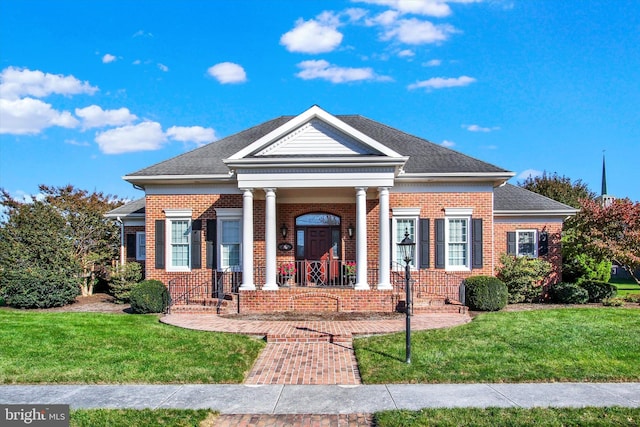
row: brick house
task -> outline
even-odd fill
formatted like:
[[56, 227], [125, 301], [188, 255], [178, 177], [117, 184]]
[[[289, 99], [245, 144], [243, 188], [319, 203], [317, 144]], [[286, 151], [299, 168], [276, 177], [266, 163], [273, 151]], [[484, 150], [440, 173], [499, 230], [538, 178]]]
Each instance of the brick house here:
[[411, 266], [416, 310], [459, 310], [460, 286], [466, 276], [494, 274], [501, 252], [549, 259], [555, 269], [548, 282], [559, 281], [561, 264], [560, 237], [563, 219], [576, 213], [573, 208], [507, 183], [514, 173], [358, 115], [332, 115], [315, 105], [298, 116], [280, 117], [123, 177], [146, 194], [144, 198], [111, 211], [107, 216], [122, 221], [122, 261], [144, 261], [146, 278], [160, 280], [169, 286], [174, 309], [200, 311], [214, 308], [219, 311], [259, 312], [301, 310], [364, 311], [394, 311], [404, 304], [404, 264], [397, 245], [407, 234], [416, 244]]

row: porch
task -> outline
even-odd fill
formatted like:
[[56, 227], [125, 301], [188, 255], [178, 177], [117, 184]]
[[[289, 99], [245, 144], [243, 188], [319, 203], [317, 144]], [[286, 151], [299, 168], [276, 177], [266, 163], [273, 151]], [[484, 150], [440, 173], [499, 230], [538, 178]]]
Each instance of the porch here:
[[[353, 268], [354, 263], [349, 261], [327, 260], [286, 262], [278, 265], [278, 289], [266, 288], [262, 285], [256, 285], [256, 289], [245, 290], [240, 288], [243, 282], [243, 271], [213, 271], [211, 277], [204, 280], [188, 275], [178, 276], [168, 282], [170, 301], [169, 313], [181, 312], [235, 314], [294, 312], [404, 312], [406, 296], [404, 267], [394, 263], [391, 268], [391, 289], [356, 289]], [[464, 276], [454, 273], [434, 270], [418, 269], [411, 272], [412, 313], [446, 312], [453, 313], [464, 313], [468, 310], [464, 305]], [[366, 270], [368, 283], [378, 283], [379, 261], [368, 261]], [[254, 284], [266, 283], [265, 266], [259, 265], [254, 270]]]

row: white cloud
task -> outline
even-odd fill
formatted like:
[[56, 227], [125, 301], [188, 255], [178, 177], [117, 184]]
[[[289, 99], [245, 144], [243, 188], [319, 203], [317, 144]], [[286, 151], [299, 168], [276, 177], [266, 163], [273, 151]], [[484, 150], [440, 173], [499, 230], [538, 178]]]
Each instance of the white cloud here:
[[532, 169], [528, 169], [523, 171], [517, 176], [517, 179], [526, 179], [530, 177], [535, 178], [543, 175], [543, 172], [538, 170]]
[[54, 94], [67, 95], [84, 94], [94, 94], [99, 88], [90, 85], [87, 81], [82, 82], [73, 76], [56, 75], [39, 71], [34, 71], [12, 67], [8, 67], [0, 73], [0, 98], [9, 99], [16, 99], [22, 96], [31, 96], [39, 98]]
[[71, 112], [65, 111], [61, 112], [53, 109], [51, 105], [40, 100], [31, 98], [25, 98], [21, 99], [0, 99], [0, 129], [0, 134], [39, 134], [43, 129], [54, 126], [58, 126], [68, 128], [74, 128], [79, 124], [78, 120], [72, 116]]
[[447, 140], [443, 140], [443, 142], [439, 145], [441, 145], [448, 148], [452, 147], [456, 145], [455, 142]]
[[117, 60], [116, 56], [106, 53], [102, 58], [102, 62], [106, 64], [106, 63], [110, 63], [115, 61]]
[[344, 83], [353, 81], [368, 80], [388, 81], [391, 80], [389, 77], [376, 75], [374, 71], [370, 68], [355, 68], [339, 67], [331, 64], [325, 60], [309, 60], [298, 63], [297, 66], [303, 70], [295, 75], [304, 80], [319, 79], [327, 80], [333, 83]]
[[153, 37], [153, 34], [149, 32], [146, 32], [142, 30], [139, 30], [132, 35], [133, 38], [140, 37], [145, 37], [149, 38]]
[[111, 126], [120, 126], [129, 124], [136, 120], [137, 116], [133, 114], [126, 108], [122, 108], [111, 110], [104, 110], [100, 107], [96, 105], [92, 105], [81, 109], [75, 109], [75, 114], [79, 117], [83, 119], [82, 127], [85, 129], [98, 127]]
[[344, 36], [337, 29], [339, 22], [335, 16], [329, 12], [325, 12], [315, 19], [311, 19], [307, 21], [301, 19], [297, 20], [294, 28], [281, 36], [280, 42], [288, 51], [313, 54], [331, 52], [339, 46]]
[[471, 77], [466, 76], [462, 76], [457, 78], [446, 78], [440, 77], [432, 78], [409, 85], [407, 89], [411, 90], [419, 88], [434, 89], [438, 89], [445, 88], [466, 86], [476, 81], [476, 79]]
[[442, 64], [442, 60], [438, 59], [433, 59], [424, 63], [423, 65], [429, 67], [436, 67], [441, 65]]
[[134, 60], [132, 64], [135, 65], [139, 65], [141, 64], [141, 60], [139, 59], [135, 59], [137, 60]]
[[398, 54], [399, 57], [414, 57], [415, 55], [415, 54], [412, 50], [408, 49], [407, 49], [400, 51]]
[[473, 125], [462, 125], [462, 127], [471, 132], [490, 132], [500, 130], [500, 127], [483, 127], [476, 124], [471, 124]]
[[166, 141], [166, 137], [162, 130], [161, 125], [156, 122], [147, 121], [134, 125], [129, 125], [97, 133], [95, 139], [101, 151], [106, 154], [117, 154], [131, 152], [158, 150]]
[[355, 0], [364, 3], [386, 6], [395, 10], [403, 14], [416, 14], [437, 17], [443, 17], [451, 15], [451, 10], [446, 0]]
[[208, 74], [217, 79], [221, 84], [234, 83], [242, 83], [247, 80], [245, 71], [242, 66], [234, 63], [228, 62], [223, 62], [213, 66], [208, 69]]
[[158, 63], [157, 65], [160, 70], [164, 72], [168, 72], [169, 70], [169, 68], [165, 65], [161, 63]]
[[183, 127], [173, 126], [167, 130], [166, 135], [173, 140], [184, 142], [192, 142], [200, 145], [211, 142], [217, 139], [213, 128], [204, 128], [200, 126]]
[[394, 38], [403, 43], [415, 45], [424, 44], [430, 44], [445, 41], [449, 38], [449, 36], [457, 31], [453, 26], [446, 24], [435, 25], [428, 21], [424, 21], [413, 18], [408, 19], [400, 19], [387, 26], [382, 36], [383, 40], [389, 40]]

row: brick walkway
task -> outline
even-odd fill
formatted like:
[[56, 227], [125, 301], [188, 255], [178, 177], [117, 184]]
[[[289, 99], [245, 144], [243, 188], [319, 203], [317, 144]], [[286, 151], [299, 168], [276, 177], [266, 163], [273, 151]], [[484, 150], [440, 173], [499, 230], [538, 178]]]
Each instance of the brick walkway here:
[[[352, 346], [352, 336], [357, 335], [367, 335], [400, 332], [405, 330], [405, 317], [380, 320], [328, 321], [309, 320], [293, 321], [245, 320], [221, 317], [214, 314], [173, 314], [162, 317], [161, 322], [185, 328], [209, 331], [227, 332], [266, 337], [267, 344], [245, 380], [245, 384], [289, 384], [354, 385], [361, 384], [360, 376]], [[465, 314], [437, 313], [439, 314], [417, 314], [412, 317], [411, 327], [413, 331], [456, 326], [470, 321], [470, 317]]]

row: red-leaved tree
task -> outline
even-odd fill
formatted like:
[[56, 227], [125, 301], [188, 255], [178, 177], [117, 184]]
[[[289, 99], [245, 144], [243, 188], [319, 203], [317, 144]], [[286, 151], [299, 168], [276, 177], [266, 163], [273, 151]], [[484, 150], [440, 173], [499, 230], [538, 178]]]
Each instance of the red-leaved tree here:
[[571, 237], [587, 252], [600, 259], [605, 258], [616, 263], [629, 272], [635, 281], [640, 284], [640, 202], [634, 202], [628, 199], [615, 199], [610, 205], [604, 206], [598, 201], [582, 199], [580, 211], [572, 221], [575, 225], [575, 235]]

